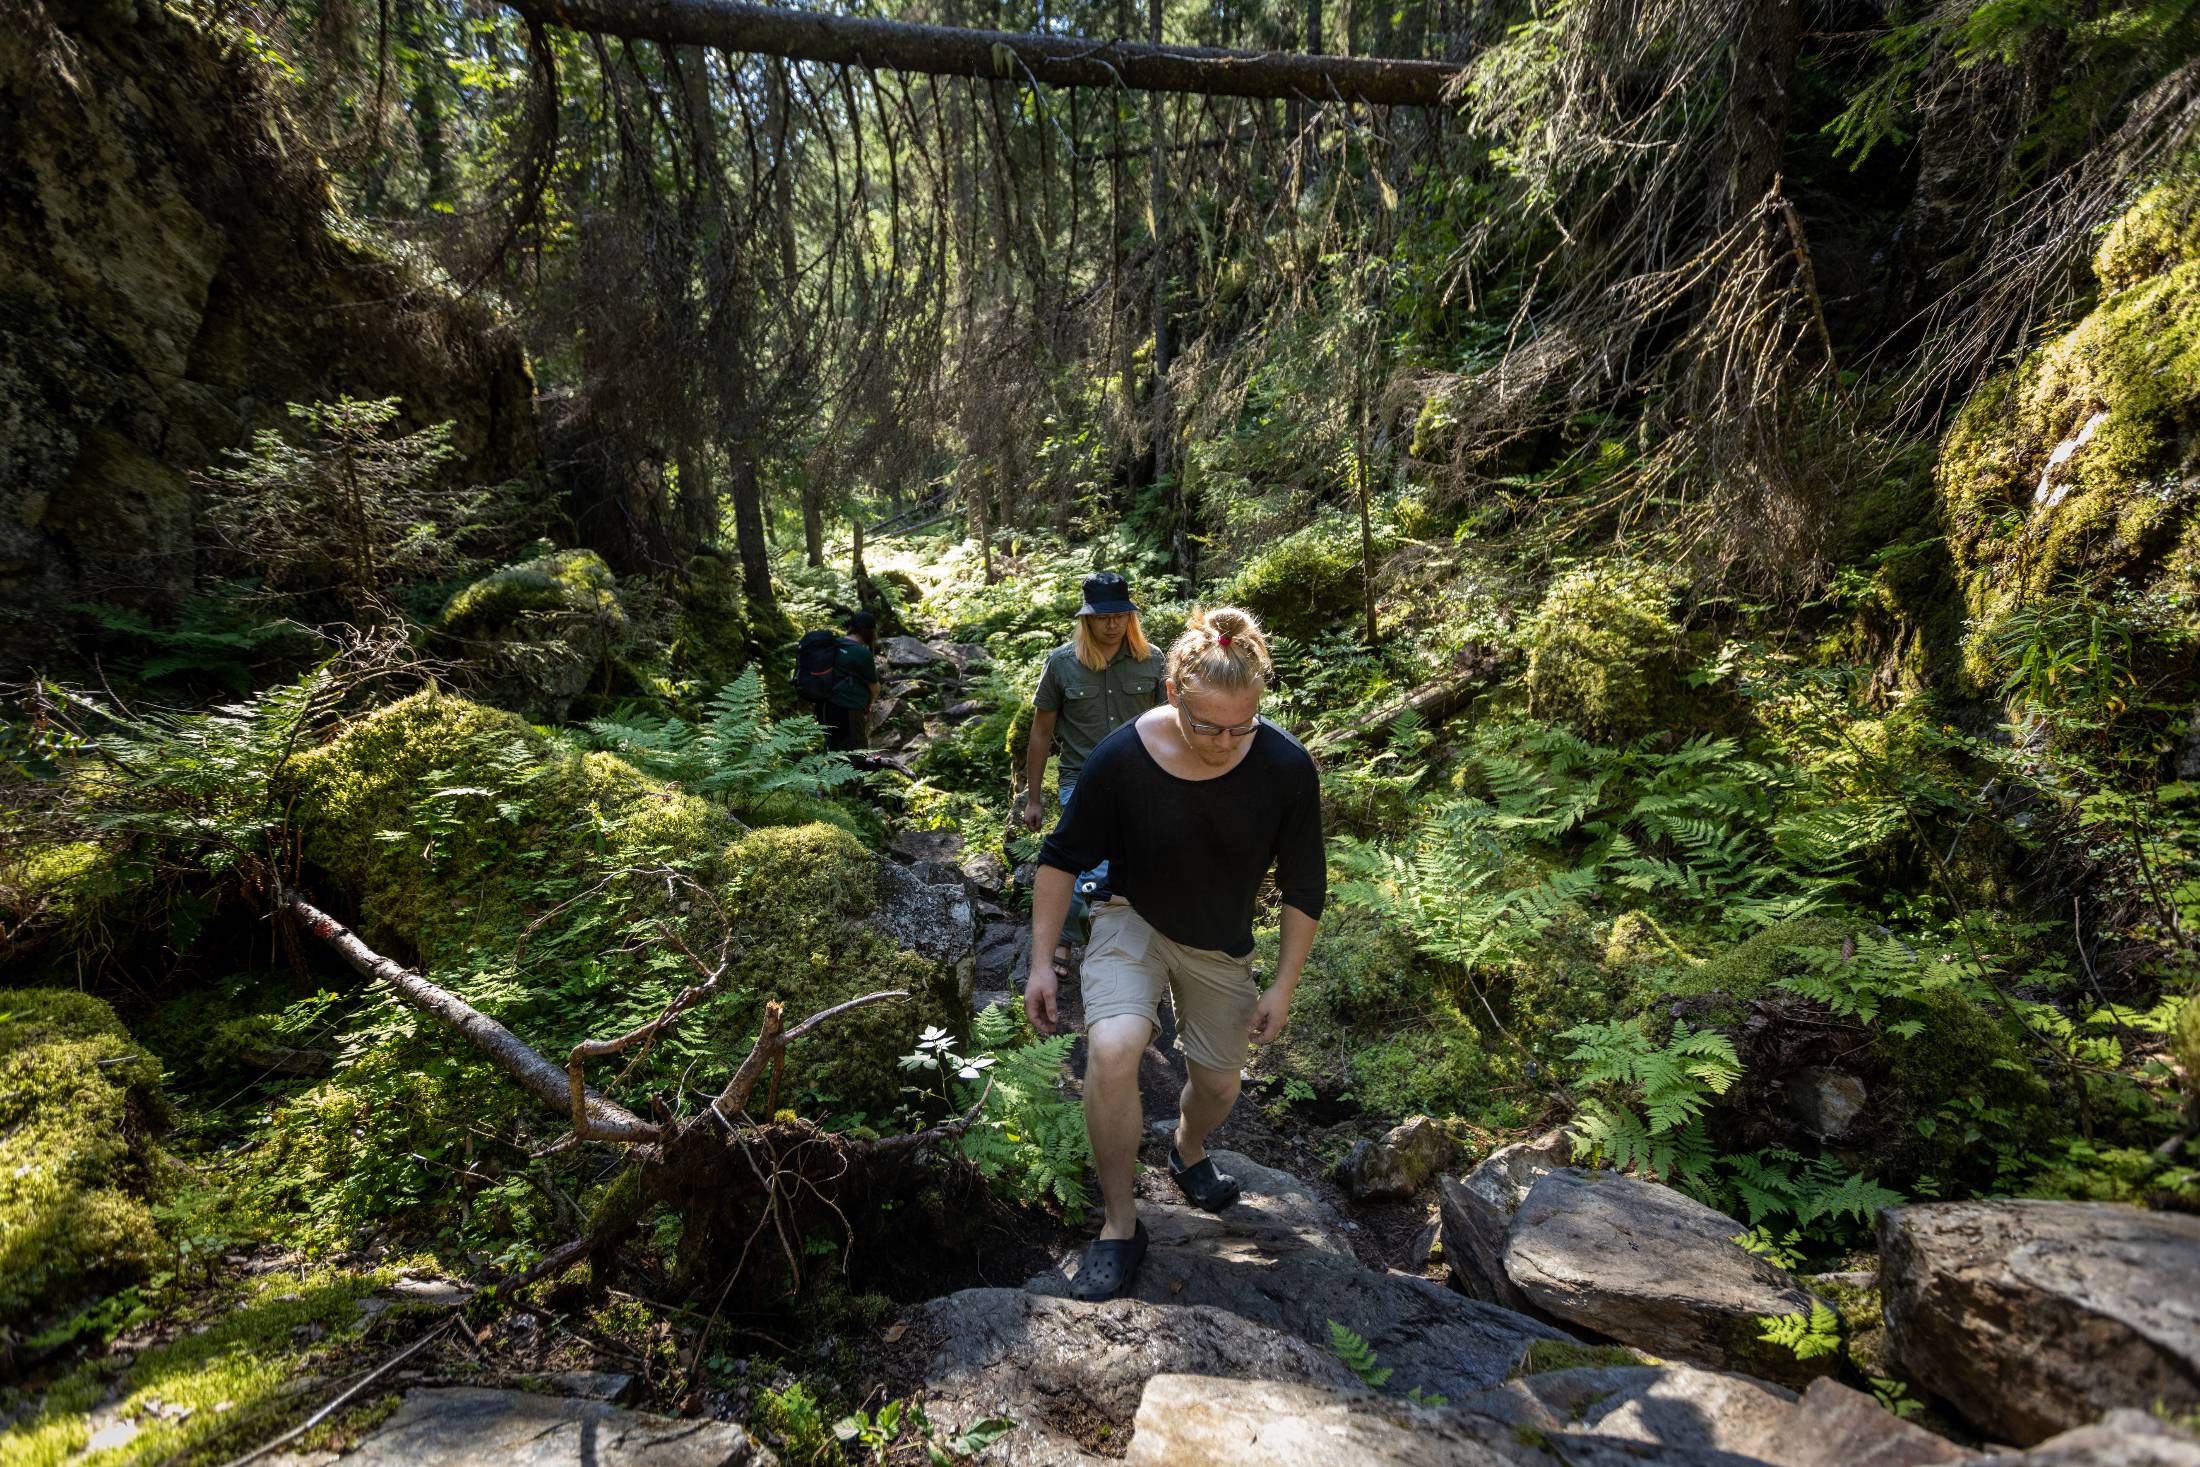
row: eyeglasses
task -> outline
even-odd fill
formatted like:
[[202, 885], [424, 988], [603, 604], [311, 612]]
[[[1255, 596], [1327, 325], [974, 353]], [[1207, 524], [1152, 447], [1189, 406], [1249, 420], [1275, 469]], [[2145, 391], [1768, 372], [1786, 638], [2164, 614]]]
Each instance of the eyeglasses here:
[[1257, 730], [1260, 722], [1257, 718], [1241, 726], [1228, 726], [1206, 723], [1186, 717], [1185, 722], [1190, 732], [1197, 735], [1208, 736], [1228, 735], [1233, 738], [1241, 738], [1249, 736]]

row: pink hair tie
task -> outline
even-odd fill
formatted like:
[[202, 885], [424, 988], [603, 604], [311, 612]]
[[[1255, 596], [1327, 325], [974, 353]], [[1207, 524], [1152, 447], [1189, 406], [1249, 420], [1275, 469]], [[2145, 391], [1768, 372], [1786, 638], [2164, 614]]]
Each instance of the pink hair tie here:
[[1230, 645], [1232, 640], [1231, 635], [1218, 635], [1218, 646], [1226, 647]]

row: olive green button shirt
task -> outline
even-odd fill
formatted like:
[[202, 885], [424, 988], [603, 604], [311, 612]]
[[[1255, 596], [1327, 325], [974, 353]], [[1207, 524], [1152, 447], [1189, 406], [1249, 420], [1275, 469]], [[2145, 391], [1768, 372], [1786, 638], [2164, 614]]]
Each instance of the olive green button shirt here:
[[1060, 747], [1059, 781], [1065, 787], [1074, 782], [1088, 756], [1101, 740], [1166, 698], [1163, 680], [1164, 653], [1154, 648], [1144, 660], [1131, 657], [1127, 641], [1105, 668], [1095, 672], [1077, 660], [1074, 644], [1066, 644], [1049, 655], [1033, 704], [1038, 711], [1058, 711], [1057, 734]]

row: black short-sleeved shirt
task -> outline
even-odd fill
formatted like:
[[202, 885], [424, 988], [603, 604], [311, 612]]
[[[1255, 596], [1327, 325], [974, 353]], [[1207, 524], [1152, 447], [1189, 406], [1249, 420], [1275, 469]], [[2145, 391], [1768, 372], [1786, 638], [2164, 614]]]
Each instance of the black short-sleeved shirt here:
[[1109, 886], [1159, 932], [1188, 946], [1242, 956], [1253, 949], [1252, 922], [1259, 886], [1272, 863], [1283, 901], [1318, 920], [1326, 900], [1326, 874], [1317, 772], [1312, 759], [1293, 736], [1263, 718], [1247, 753], [1231, 771], [1208, 780], [1188, 780], [1169, 773], [1148, 753], [1134, 722], [1101, 741], [1086, 762], [1067, 811], [1040, 851], [1040, 864], [1076, 873], [1109, 861]]

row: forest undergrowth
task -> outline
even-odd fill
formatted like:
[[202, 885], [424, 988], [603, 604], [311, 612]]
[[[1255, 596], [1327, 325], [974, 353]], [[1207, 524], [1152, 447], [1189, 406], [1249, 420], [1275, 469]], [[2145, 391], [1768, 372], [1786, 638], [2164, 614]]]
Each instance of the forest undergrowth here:
[[[200, 18], [281, 85], [288, 51], [344, 83], [267, 113], [329, 145], [331, 215], [377, 216], [509, 289], [534, 343], [555, 467], [498, 487], [453, 481], [460, 423], [415, 423], [400, 399], [332, 394], [197, 468], [195, 570], [182, 594], [54, 607], [58, 652], [0, 704], [0, 1463], [224, 1463], [338, 1403], [295, 1444], [344, 1446], [395, 1409], [396, 1379], [535, 1383], [583, 1367], [634, 1375], [643, 1405], [746, 1422], [791, 1463], [969, 1460], [1009, 1423], [935, 1431], [915, 1397], [907, 1306], [970, 1284], [1018, 1284], [1084, 1234], [1092, 1197], [1067, 1035], [1041, 1038], [1011, 1001], [973, 1010], [968, 937], [1024, 921], [1038, 837], [1016, 823], [1032, 691], [1095, 569], [1127, 574], [1158, 646], [1200, 605], [1244, 605], [1274, 633], [1266, 707], [1320, 762], [1332, 899], [1290, 1018], [1221, 1139], [1317, 1172], [1418, 1114], [1476, 1158], [1561, 1127], [1574, 1160], [1668, 1183], [1733, 1217], [1743, 1247], [1811, 1275], [1868, 1268], [1882, 1206], [2016, 1195], [2200, 1212], [2200, 187], [2192, 167], [2194, 7], [2156, 0], [2080, 25], [2049, 6], [1893, 7], [1861, 48], [1779, 6], [1577, 3], [1479, 26], [1449, 123], [1111, 106], [1066, 114], [779, 68], [404, 6], [403, 115], [370, 113], [362, 31]], [[871, 761], [833, 752], [790, 688], [794, 637], [862, 608], [891, 636]], [[1899, 1414], [1918, 1409], [1882, 1364], [1870, 1291], [1827, 1283], [1838, 1310], [1765, 1323], [1774, 1350], [1830, 1355]], [[1281, 13], [1172, 18], [1201, 40], [1298, 34]], [[1782, 48], [1793, 89], [1750, 97], [1719, 58]], [[1377, 43], [1434, 47], [1431, 7], [1406, 7]], [[1380, 1216], [1376, 1252], [1420, 1230], [1421, 1202]], [[1383, 1368], [1343, 1323], [1337, 1354], [1369, 1381]], [[1279, 941], [1271, 891], [1256, 936], [1266, 969]], [[873, 219], [881, 164], [903, 206]]]

